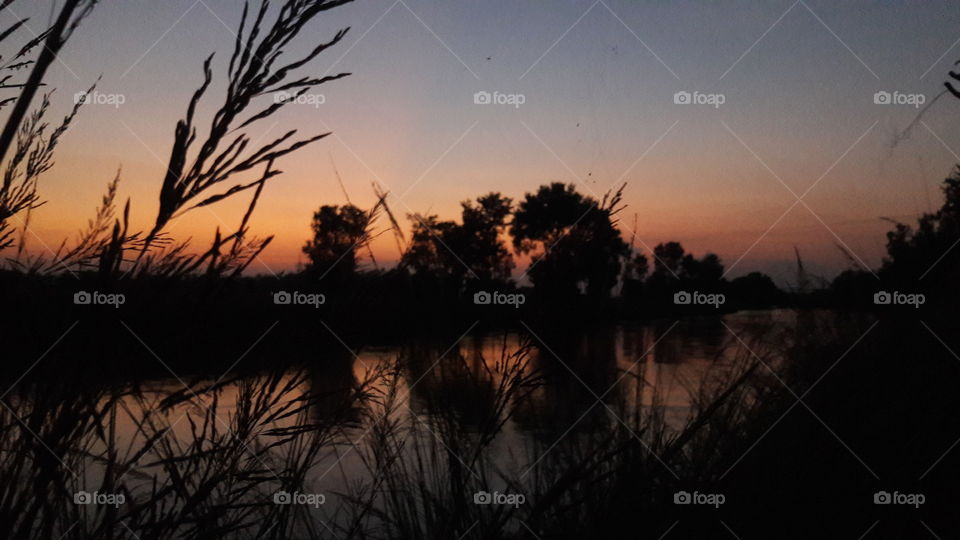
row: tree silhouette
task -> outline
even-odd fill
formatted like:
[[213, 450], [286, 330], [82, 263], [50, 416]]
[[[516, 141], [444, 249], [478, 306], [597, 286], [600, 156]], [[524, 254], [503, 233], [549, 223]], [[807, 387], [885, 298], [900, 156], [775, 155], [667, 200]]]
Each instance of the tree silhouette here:
[[644, 282], [649, 271], [649, 261], [646, 255], [642, 253], [635, 252], [631, 246], [630, 254], [625, 258], [622, 287], [619, 295], [627, 302], [636, 306], [642, 299], [644, 287]]
[[[668, 241], [656, 245], [653, 250], [654, 272], [643, 282], [625, 281], [624, 298], [630, 304], [643, 303], [647, 305], [673, 305], [673, 295], [682, 290], [689, 292], [727, 292], [729, 285], [723, 277], [724, 268], [720, 259], [716, 254], [708, 253], [699, 258], [687, 252], [680, 242]], [[634, 304], [631, 309], [639, 309]], [[748, 282], [743, 285], [748, 285], [753, 282]]]
[[616, 283], [621, 271], [621, 259], [629, 254], [629, 247], [622, 239], [613, 219], [619, 208], [622, 188], [599, 202], [577, 192], [573, 184], [553, 183], [541, 186], [535, 194], [528, 193], [515, 212], [511, 232], [517, 253], [534, 253], [528, 273], [535, 286], [544, 290], [566, 296], [577, 294], [583, 287], [591, 297], [605, 297]]
[[831, 283], [829, 289], [834, 298], [834, 301], [842, 305], [860, 305], [868, 303], [878, 288], [878, 283], [875, 276], [871, 272], [858, 268], [850, 268], [837, 275]]
[[649, 271], [649, 261], [646, 255], [642, 253], [635, 253], [633, 256], [628, 258], [625, 267], [624, 279], [638, 281], [642, 282], [646, 277]]
[[776, 285], [770, 276], [759, 272], [752, 272], [746, 275], [733, 279], [730, 283], [730, 292], [731, 300], [739, 306], [747, 308], [766, 308], [774, 306], [783, 301], [784, 295]]
[[937, 288], [956, 288], [956, 277], [960, 268], [960, 250], [955, 249], [960, 239], [960, 164], [943, 183], [944, 205], [934, 213], [927, 213], [920, 217], [915, 228], [907, 224], [895, 222], [895, 229], [887, 233], [887, 256], [884, 260], [880, 275], [883, 280], [915, 287], [922, 277], [925, 285]]
[[311, 226], [313, 237], [302, 249], [309, 259], [307, 271], [321, 275], [327, 275], [342, 279], [354, 273], [358, 265], [356, 251], [370, 241], [368, 230], [370, 214], [350, 204], [341, 206], [324, 205], [314, 214]]
[[680, 243], [671, 241], [666, 243], [661, 243], [654, 247], [654, 275], [662, 278], [679, 276], [685, 253], [684, 249]]
[[469, 278], [487, 282], [497, 280], [508, 280], [514, 265], [512, 257], [501, 238], [506, 228], [506, 221], [511, 212], [512, 200], [497, 193], [490, 193], [473, 200], [462, 201], [462, 224], [451, 221], [441, 221], [434, 215], [425, 216], [415, 215], [408, 216], [414, 223], [412, 241], [401, 261], [401, 266], [409, 269], [418, 274], [452, 278], [462, 284]]
[[462, 225], [454, 228], [449, 232], [451, 249], [460, 256], [471, 270], [473, 275], [483, 281], [508, 279], [514, 266], [513, 260], [504, 242], [500, 238], [506, 227], [506, 220], [512, 209], [512, 200], [497, 193], [490, 193], [476, 199], [476, 203], [469, 201], [462, 202]]
[[651, 279], [658, 282], [667, 282], [670, 278], [696, 282], [713, 282], [721, 280], [724, 272], [724, 268], [719, 257], [715, 254], [708, 253], [698, 260], [691, 254], [687, 254], [681, 243], [674, 241], [658, 244], [654, 249], [654, 258], [655, 269]]
[[418, 275], [440, 277], [446, 276], [454, 272], [451, 263], [461, 265], [446, 250], [443, 238], [457, 225], [451, 221], [439, 221], [436, 215], [409, 214], [408, 218], [413, 222], [411, 241], [401, 259], [401, 267], [409, 270]]
[[690, 254], [683, 257], [681, 268], [681, 277], [687, 280], [698, 282], [715, 282], [721, 280], [724, 272], [724, 268], [718, 256], [709, 252], [699, 260], [695, 258]]

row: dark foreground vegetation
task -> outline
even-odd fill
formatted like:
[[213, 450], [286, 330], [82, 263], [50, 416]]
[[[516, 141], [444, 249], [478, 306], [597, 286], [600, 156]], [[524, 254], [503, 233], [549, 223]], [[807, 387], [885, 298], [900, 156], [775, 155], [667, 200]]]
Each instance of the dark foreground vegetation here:
[[[691, 400], [679, 412], [657, 380], [679, 353], [665, 349], [670, 320], [655, 321], [649, 341], [631, 344], [630, 367], [608, 360], [614, 347], [603, 325], [562, 326], [549, 317], [519, 319], [519, 342], [484, 351], [449, 346], [473, 326], [395, 339], [401, 345], [388, 361], [370, 366], [351, 352], [371, 344], [339, 318], [314, 314], [337, 305], [293, 306], [258, 300], [258, 309], [243, 310], [237, 300], [230, 330], [199, 299], [176, 320], [138, 310], [126, 319], [122, 308], [69, 304], [55, 319], [80, 321], [54, 346], [30, 333], [9, 334], [8, 342], [32, 343], [38, 355], [5, 362], [9, 390], [3, 397], [0, 525], [9, 538], [549, 538], [666, 536], [680, 538], [900, 538], [947, 537], [960, 528], [952, 503], [960, 466], [957, 379], [960, 374], [960, 323], [952, 304], [960, 255], [930, 247], [950, 245], [957, 240], [956, 177], [945, 182], [947, 202], [917, 228], [897, 227], [890, 235], [890, 255], [877, 275], [889, 289], [912, 294], [925, 279], [923, 306], [872, 305], [872, 309], [798, 309], [788, 322], [733, 329], [720, 315], [696, 316], [684, 322], [713, 328], [719, 348], [713, 366], [687, 390]], [[275, 504], [277, 493], [324, 493], [322, 506]], [[475, 504], [478, 492], [523, 494], [523, 503], [512, 506]], [[124, 494], [120, 506], [75, 504], [79, 492]], [[235, 298], [230, 290], [255, 280], [234, 280], [220, 292], [198, 277], [185, 282], [214, 297]], [[924, 496], [919, 506], [875, 504], [881, 492]], [[674, 503], [683, 493], [724, 496], [720, 507]], [[37, 277], [7, 276], [22, 281], [4, 294], [28, 294]], [[158, 282], [141, 290], [160, 302], [167, 293]], [[878, 280], [871, 273], [850, 273], [836, 282]], [[281, 327], [311, 328], [294, 341]], [[517, 466], [505, 465], [506, 456], [521, 456]], [[354, 454], [350, 466], [331, 460]], [[507, 339], [490, 328], [486, 339]], [[39, 295], [57, 289], [33, 285]], [[528, 437], [510, 438], [520, 428]]]
[[[24, 376], [9, 374], [3, 399], [0, 525], [9, 538], [362, 538], [635, 538], [638, 534], [682, 538], [723, 538], [729, 529], [741, 538], [855, 538], [869, 530], [873, 538], [922, 538], [927, 527], [943, 538], [960, 527], [952, 506], [960, 457], [953, 450], [960, 431], [954, 387], [960, 371], [957, 319], [952, 313], [909, 309], [875, 313], [799, 310], [791, 323], [729, 332], [716, 325], [725, 353], [691, 391], [691, 405], [679, 415], [653, 381], [674, 356], [661, 348], [670, 322], [660, 324], [649, 341], [635, 344], [629, 368], [605, 363], [598, 329], [576, 333], [531, 321], [519, 348], [484, 353], [482, 364], [470, 349], [448, 348], [455, 339], [410, 340], [392, 360], [357, 373], [361, 363], [340, 343], [288, 344], [257, 332], [223, 339], [219, 351], [171, 355], [179, 347], [162, 338], [143, 337], [143, 328], [79, 324]], [[274, 504], [276, 491], [326, 494], [322, 509]], [[879, 491], [924, 494], [922, 507], [874, 505]], [[79, 491], [125, 494], [121, 507], [75, 505]], [[524, 494], [524, 503], [516, 507], [473, 504], [480, 491]], [[674, 505], [680, 491], [724, 495], [722, 507]], [[504, 452], [507, 424], [534, 435]], [[359, 461], [346, 470], [332, 465], [330, 457], [353, 453]], [[77, 342], [102, 344], [98, 357], [77, 354]], [[503, 466], [505, 455], [520, 455], [520, 467]], [[348, 475], [348, 485], [333, 480]]]

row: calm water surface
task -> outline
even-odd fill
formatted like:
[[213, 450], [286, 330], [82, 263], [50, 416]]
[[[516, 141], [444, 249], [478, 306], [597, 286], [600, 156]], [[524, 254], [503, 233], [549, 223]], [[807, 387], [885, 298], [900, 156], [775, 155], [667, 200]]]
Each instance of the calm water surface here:
[[[324, 448], [307, 478], [309, 489], [328, 495], [328, 503], [369, 477], [369, 462], [374, 436], [371, 418], [384, 418], [411, 427], [409, 454], [429, 448], [449, 457], [467, 451], [448, 438], [451, 419], [461, 433], [483, 433], [492, 411], [504, 406], [512, 412], [489, 445], [492, 468], [510, 477], [523, 477], [549, 462], [545, 457], [582, 439], [588, 439], [618, 423], [631, 426], [637, 417], [657, 409], [668, 427], [680, 430], [689, 417], [703, 386], [728, 380], [754, 353], [773, 364], [778, 360], [771, 351], [782, 350], [789, 342], [796, 315], [791, 311], [766, 311], [618, 326], [575, 335], [534, 328], [528, 336], [512, 333], [469, 335], [454, 343], [411, 343], [396, 347], [362, 349], [356, 357], [345, 350], [308, 368], [309, 378], [296, 390], [325, 396], [310, 410], [310, 422], [323, 423], [343, 408], [351, 387], [400, 361], [403, 367], [395, 383], [396, 399], [390, 412], [354, 399], [351, 408], [369, 407], [368, 414], [356, 414], [355, 423], [337, 428], [337, 442]], [[132, 413], [117, 416], [117, 439], [121, 447], [141, 444], [134, 411], [155, 405], [169, 393], [184, 389], [180, 380], [166, 380], [147, 384], [146, 401], [127, 398], [122, 408]], [[189, 445], [193, 436], [191, 421], [199, 412], [196, 403], [209, 404], [211, 397], [202, 393], [195, 400], [170, 407], [162, 413], [170, 425], [169, 434], [176, 444]], [[519, 375], [533, 380], [522, 402], [498, 403], [497, 394], [513, 355], [523, 361]], [[238, 386], [232, 383], [217, 391], [217, 416], [225, 429], [236, 410]], [[389, 391], [386, 380], [375, 380], [368, 389], [376, 395]], [[294, 418], [277, 420], [277, 426], [290, 426]], [[95, 466], [87, 474], [96, 482]]]

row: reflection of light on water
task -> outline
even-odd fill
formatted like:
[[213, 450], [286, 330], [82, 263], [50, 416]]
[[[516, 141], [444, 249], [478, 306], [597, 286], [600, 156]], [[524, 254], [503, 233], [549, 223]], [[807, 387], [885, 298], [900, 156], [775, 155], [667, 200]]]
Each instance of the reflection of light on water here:
[[[523, 375], [544, 374], [543, 384], [528, 395], [489, 446], [495, 467], [514, 474], [524, 470], [561, 440], [591, 437], [638, 417], [642, 419], [661, 411], [666, 427], [680, 430], [687, 422], [701, 386], [709, 380], [722, 381], [741, 367], [745, 352], [733, 333], [762, 355], [775, 348], [752, 338], [790, 327], [794, 323], [791, 312], [745, 312], [718, 318], [708, 318], [624, 326], [569, 338], [562, 346], [537, 347], [536, 339]], [[452, 389], [438, 385], [441, 380], [455, 385], [452, 404], [467, 407], [459, 413], [468, 415], [474, 405], [482, 414], [486, 389], [502, 383], [502, 358], [520, 350], [525, 339], [517, 333], [467, 337], [441, 358], [449, 344], [405, 348], [395, 347], [362, 350], [357, 357], [318, 357], [316, 366], [307, 366], [308, 377], [287, 398], [296, 400], [309, 391], [336, 396], [342, 390], [390, 369], [399, 356], [408, 364], [395, 389], [400, 403], [388, 419], [417, 428], [420, 438], [409, 438], [406, 453], [442, 446], [434, 430], [446, 411], [430, 410], [431, 397]], [[199, 391], [216, 380], [194, 382], [199, 394], [161, 411], [161, 400], [184, 387], [175, 378], [138, 386], [139, 394], [120, 397], [116, 419], [116, 447], [137, 449], [147, 438], [137, 425], [147, 410], [168, 425], [166, 437], [188, 446], [194, 436], [189, 418], [200, 418], [213, 401], [212, 393]], [[329, 494], [331, 504], [337, 502], [336, 492], [346, 492], [359, 481], [369, 480], [370, 419], [378, 416], [375, 410], [359, 425], [339, 428], [339, 440], [320, 451], [305, 488]], [[232, 427], [241, 391], [238, 380], [215, 388], [219, 431]], [[368, 391], [383, 396], [390, 390], [387, 379], [375, 379]], [[161, 474], [160, 468], [136, 470], [131, 476], [149, 484], [151, 474]], [[319, 420], [332, 413], [319, 403], [311, 414]], [[102, 471], [93, 465], [85, 473], [94, 485]], [[274, 427], [292, 427], [297, 420], [292, 416], [276, 421]], [[775, 346], [783, 347], [781, 335], [769, 338]], [[473, 427], [466, 423], [458, 426], [468, 436]], [[295, 380], [294, 372], [283, 377], [281, 384]], [[368, 403], [353, 403], [354, 408], [373, 407]], [[268, 375], [247, 378], [255, 384]]]
[[[619, 327], [611, 335], [615, 359], [614, 388], [607, 392], [603, 389], [594, 391], [607, 406], [596, 404], [595, 409], [626, 417], [636, 414], [648, 414], [655, 406], [663, 411], [667, 427], [680, 430], [690, 418], [697, 394], [706, 380], [725, 381], [736, 373], [747, 353], [730, 332], [734, 332], [747, 343], [750, 337], [774, 328], [783, 329], [793, 323], [793, 312], [744, 312], [723, 317], [728, 329], [716, 318], [680, 322], [668, 332], [670, 325], [649, 324]], [[529, 398], [537, 412], [531, 416], [540, 419], [540, 426], [512, 419], [506, 422], [491, 447], [496, 455], [496, 465], [504, 470], [517, 471], [525, 468], [544, 444], [538, 437], [542, 427], [558, 428], [554, 414], [556, 397], [547, 388], [534, 391]], [[497, 384], [497, 363], [503, 354], [512, 354], [521, 347], [522, 336], [512, 334], [464, 338], [457, 350], [476, 377], [492, 373], [492, 383]], [[346, 483], [352, 476], [365, 474], [365, 468], [359, 457], [332, 451], [319, 468], [325, 471], [324, 482], [330, 481], [330, 467], [335, 465], [339, 482]], [[358, 378], [368, 375], [373, 367], [391, 362], [397, 350], [385, 349], [374, 353], [363, 353], [354, 363], [354, 373]], [[523, 372], [528, 375], [553, 359], [550, 352], [541, 351]], [[420, 423], [429, 421], [432, 412], [412, 405], [416, 413], [404, 407], [395, 414], [417, 415]], [[560, 359], [567, 365], [588, 363], [596, 358]], [[399, 395], [407, 397], [409, 380], [401, 379]], [[582, 344], [574, 350], [580, 355], [590, 355], [591, 348]], [[414, 387], [410, 400], [419, 404], [418, 394], [422, 389]], [[366, 432], [361, 428], [350, 431], [359, 438]], [[411, 442], [415, 444], [433, 444], [432, 440]], [[363, 440], [350, 439], [359, 445], [365, 444]], [[591, 401], [587, 406], [597, 402], [588, 391]], [[442, 361], [434, 369], [442, 368]]]

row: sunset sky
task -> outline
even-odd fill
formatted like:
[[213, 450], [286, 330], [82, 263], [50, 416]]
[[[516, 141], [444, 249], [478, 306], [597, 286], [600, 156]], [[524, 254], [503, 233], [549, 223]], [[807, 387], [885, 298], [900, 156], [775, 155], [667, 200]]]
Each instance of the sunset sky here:
[[[372, 181], [391, 191], [390, 205], [398, 215], [421, 211], [457, 218], [461, 200], [496, 190], [515, 199], [549, 181], [574, 182], [582, 192], [598, 196], [627, 181], [621, 229], [629, 241], [635, 222], [638, 246], [677, 239], [692, 253], [717, 252], [735, 275], [761, 269], [785, 283], [791, 278], [794, 245], [813, 271], [829, 278], [849, 264], [837, 243], [874, 268], [881, 262], [888, 224], [881, 217], [910, 220], [940, 204], [939, 182], [960, 159], [960, 101], [946, 95], [932, 107], [905, 140], [894, 147], [893, 138], [919, 114], [912, 104], [874, 104], [875, 93], [923, 94], [927, 103], [940, 93], [946, 73], [960, 56], [960, 12], [954, 2], [780, 0], [756, 2], [581, 0], [522, 1], [510, 0], [359, 0], [330, 12], [298, 38], [292, 57], [331, 37], [338, 28], [352, 26], [345, 40], [299, 72], [311, 75], [349, 71], [354, 75], [318, 88], [323, 104], [293, 104], [251, 131], [265, 142], [295, 127], [305, 136], [330, 130], [335, 134], [279, 162], [285, 174], [268, 183], [252, 223], [255, 234], [278, 237], [250, 271], [264, 273], [296, 269], [315, 208], [345, 202], [331, 165], [335, 163], [353, 203], [366, 208], [374, 202]], [[131, 198], [135, 227], [150, 227], [176, 123], [202, 77], [202, 59], [215, 50], [213, 87], [202, 104], [201, 127], [222, 100], [226, 68], [243, 4], [233, 0], [103, 0], [69, 43], [47, 78], [57, 118], [72, 106], [74, 95], [102, 76], [99, 92], [124, 96], [122, 106], [87, 105], [58, 148], [56, 167], [41, 178], [39, 193], [48, 203], [34, 212], [30, 248], [36, 252], [74, 236], [92, 215], [107, 183], [122, 167], [121, 196]], [[192, 237], [199, 247], [208, 244], [216, 227], [235, 229], [249, 199], [245, 198], [190, 212], [169, 229], [177, 239]], [[37, 32], [47, 21], [50, 3], [36, 1], [33, 14], [20, 10], [0, 12], [3, 28], [29, 15], [28, 27]], [[475, 92], [523, 94], [522, 106], [474, 104]], [[675, 92], [723, 95], [720, 106], [674, 103]], [[398, 254], [388, 233], [373, 245], [381, 264], [396, 261]]]

